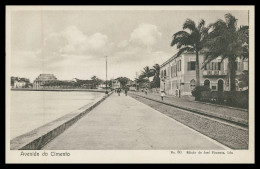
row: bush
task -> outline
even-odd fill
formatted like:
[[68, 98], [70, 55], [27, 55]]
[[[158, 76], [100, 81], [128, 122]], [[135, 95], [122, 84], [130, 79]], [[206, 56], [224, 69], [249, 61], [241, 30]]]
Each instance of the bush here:
[[248, 91], [242, 91], [244, 92], [238, 91], [231, 91], [233, 92], [229, 91], [231, 92], [225, 92], [227, 96], [227, 103], [231, 106], [246, 108], [248, 108]]
[[210, 92], [211, 91], [209, 87], [205, 86], [198, 86], [194, 88], [191, 93], [193, 94], [191, 95], [195, 97], [195, 100], [200, 100], [202, 96], [202, 93], [203, 91], [205, 95], [205, 92]]
[[[248, 91], [223, 91], [225, 92], [217, 91], [211, 91], [213, 92], [207, 91], [202, 91], [200, 95], [199, 95], [197, 99], [205, 101], [213, 101], [216, 103], [220, 104], [224, 104], [228, 106], [238, 107], [243, 108], [248, 108]], [[196, 93], [194, 91], [194, 95], [197, 94], [199, 90], [204, 90], [202, 89], [197, 89]], [[196, 100], [196, 95], [195, 98]]]

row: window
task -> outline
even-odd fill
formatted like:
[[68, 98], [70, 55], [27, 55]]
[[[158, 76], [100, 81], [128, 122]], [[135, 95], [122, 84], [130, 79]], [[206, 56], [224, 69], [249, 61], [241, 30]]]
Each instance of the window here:
[[196, 70], [195, 69], [196, 62], [194, 61], [190, 61], [192, 62], [188, 62], [188, 71]]
[[175, 75], [174, 69], [174, 65], [172, 66], [171, 67], [171, 77], [174, 77]]
[[179, 71], [181, 71], [181, 60], [179, 60]]
[[204, 82], [204, 86], [206, 86], [210, 88], [210, 82], [207, 78]]
[[174, 68], [175, 76], [177, 76], [177, 65], [174, 65]]
[[166, 77], [166, 70], [164, 70], [164, 77]]
[[178, 61], [177, 62], [177, 71], [181, 71], [181, 60], [180, 60]]
[[220, 62], [218, 62], [218, 70], [221, 70], [222, 63]]
[[211, 62], [211, 70], [214, 70], [214, 62]]

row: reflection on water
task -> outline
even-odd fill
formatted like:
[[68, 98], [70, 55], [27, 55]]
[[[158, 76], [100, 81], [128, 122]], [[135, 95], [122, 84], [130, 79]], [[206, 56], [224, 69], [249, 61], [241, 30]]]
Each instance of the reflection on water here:
[[10, 131], [10, 138], [13, 139], [13, 138], [30, 131], [36, 128], [41, 126], [77, 109], [94, 101], [98, 97], [104, 95], [103, 93], [93, 92], [74, 92], [42, 91], [11, 91], [11, 98]]

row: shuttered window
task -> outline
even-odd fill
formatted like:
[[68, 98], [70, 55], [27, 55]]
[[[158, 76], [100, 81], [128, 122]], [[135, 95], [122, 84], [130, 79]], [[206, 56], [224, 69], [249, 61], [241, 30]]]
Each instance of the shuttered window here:
[[177, 71], [181, 71], [181, 60], [179, 60], [179, 70]]
[[190, 61], [192, 62], [188, 62], [188, 71], [196, 70], [195, 69], [196, 62], [194, 61]]
[[220, 62], [218, 62], [218, 69], [216, 70], [221, 70], [222, 63]]

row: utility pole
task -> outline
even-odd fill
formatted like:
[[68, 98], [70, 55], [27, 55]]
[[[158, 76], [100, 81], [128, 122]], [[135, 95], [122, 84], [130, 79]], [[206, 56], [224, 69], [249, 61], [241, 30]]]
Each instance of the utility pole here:
[[107, 55], [106, 57], [106, 92], [104, 93], [108, 94], [107, 87]]

